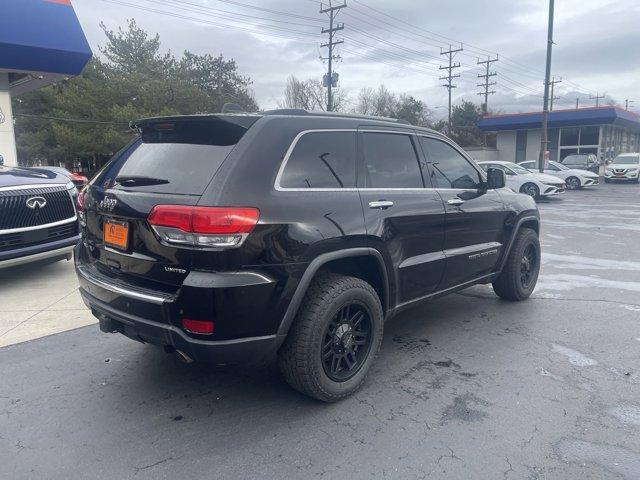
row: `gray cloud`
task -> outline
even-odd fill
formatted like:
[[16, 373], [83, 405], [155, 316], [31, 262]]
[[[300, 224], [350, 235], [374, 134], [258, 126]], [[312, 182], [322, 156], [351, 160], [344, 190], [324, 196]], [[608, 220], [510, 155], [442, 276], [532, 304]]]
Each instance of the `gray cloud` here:
[[[410, 93], [433, 107], [445, 106], [446, 92], [438, 79], [441, 60], [439, 47], [448, 45], [447, 37], [465, 42], [465, 51], [455, 59], [463, 64], [453, 97], [457, 100], [464, 98], [479, 102], [476, 58], [487, 53], [475, 47], [500, 52], [502, 60], [494, 65], [498, 75], [495, 95], [490, 98], [490, 108], [507, 112], [541, 108], [546, 36], [546, 2], [535, 0], [454, 1], [378, 0], [347, 1], [348, 5], [339, 18], [345, 23], [345, 44], [338, 49], [343, 59], [336, 67], [341, 79], [340, 86], [354, 96], [361, 87], [384, 84], [391, 90]], [[94, 51], [105, 39], [97, 24], [103, 20], [111, 29], [124, 24], [127, 18], [134, 18], [148, 32], [159, 33], [165, 47], [177, 53], [186, 49], [198, 53], [222, 54], [237, 61], [241, 72], [253, 78], [256, 97], [261, 107], [274, 107], [281, 96], [287, 76], [293, 74], [301, 78], [322, 77], [325, 67], [319, 59], [322, 23], [308, 19], [275, 15], [263, 10], [248, 9], [216, 0], [184, 0], [182, 8], [170, 7], [180, 0], [126, 0], [132, 7], [100, 0], [76, 0], [74, 6]], [[579, 95], [586, 99], [589, 93], [602, 92], [619, 101], [634, 97], [640, 89], [640, 56], [636, 51], [640, 36], [637, 25], [640, 14], [640, 3], [626, 0], [565, 0], [557, 6], [553, 74], [566, 80], [557, 87], [566, 107]], [[307, 0], [238, 0], [244, 3], [301, 16], [322, 19], [317, 2]], [[227, 23], [237, 28], [227, 28], [146, 11], [140, 7], [162, 10], [215, 23]], [[417, 29], [369, 10], [367, 5], [421, 28]], [[275, 36], [256, 35], [246, 30], [253, 28]], [[214, 15], [232, 15], [228, 18], [207, 16], [204, 12]], [[272, 31], [254, 24], [275, 26]], [[444, 108], [435, 108], [436, 115], [444, 114]], [[192, 5], [215, 9], [202, 11]], [[275, 23], [273, 19], [292, 23]]]

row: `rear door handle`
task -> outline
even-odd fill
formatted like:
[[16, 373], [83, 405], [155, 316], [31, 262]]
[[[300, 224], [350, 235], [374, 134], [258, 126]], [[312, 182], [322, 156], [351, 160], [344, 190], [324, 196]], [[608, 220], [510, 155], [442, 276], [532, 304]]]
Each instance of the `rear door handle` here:
[[458, 198], [452, 198], [447, 200], [447, 204], [449, 205], [458, 206], [463, 204], [464, 202], [465, 204], [465, 200]]
[[374, 209], [386, 209], [391, 207], [395, 204], [391, 201], [381, 200], [379, 201], [373, 201], [369, 202], [369, 208]]

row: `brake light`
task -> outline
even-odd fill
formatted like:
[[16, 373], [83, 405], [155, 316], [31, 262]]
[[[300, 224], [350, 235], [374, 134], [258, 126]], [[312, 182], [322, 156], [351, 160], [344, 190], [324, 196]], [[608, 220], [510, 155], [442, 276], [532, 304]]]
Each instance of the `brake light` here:
[[184, 318], [182, 320], [182, 325], [185, 330], [189, 332], [204, 335], [212, 335], [215, 329], [215, 325], [213, 321], [207, 320], [196, 320]]
[[86, 191], [82, 190], [77, 194], [76, 201], [76, 208], [78, 212], [83, 212], [85, 208], [86, 195]]
[[249, 207], [206, 207], [175, 205], [158, 205], [153, 208], [148, 217], [148, 221], [160, 238], [167, 243], [198, 247], [238, 247], [253, 230], [258, 222], [260, 213], [258, 209]]

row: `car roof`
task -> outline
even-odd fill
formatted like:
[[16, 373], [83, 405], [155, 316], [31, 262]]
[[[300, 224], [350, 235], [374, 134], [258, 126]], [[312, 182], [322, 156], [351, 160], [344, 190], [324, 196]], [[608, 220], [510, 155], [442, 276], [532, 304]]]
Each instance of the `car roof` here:
[[488, 164], [488, 163], [505, 165], [514, 164], [514, 162], [504, 161], [482, 161], [476, 163], [483, 164]]
[[299, 117], [323, 119], [334, 119], [364, 121], [381, 126], [407, 127], [421, 132], [433, 134], [446, 138], [446, 136], [435, 130], [424, 127], [415, 126], [404, 120], [387, 117], [335, 112], [315, 111], [300, 109], [275, 109], [253, 113], [221, 113], [186, 115], [180, 115], [156, 117], [143, 118], [130, 123], [130, 128], [137, 128], [145, 124], [163, 121], [185, 121], [190, 119], [217, 120], [236, 124], [248, 128], [260, 118], [275, 118], [279, 117], [284, 118]]

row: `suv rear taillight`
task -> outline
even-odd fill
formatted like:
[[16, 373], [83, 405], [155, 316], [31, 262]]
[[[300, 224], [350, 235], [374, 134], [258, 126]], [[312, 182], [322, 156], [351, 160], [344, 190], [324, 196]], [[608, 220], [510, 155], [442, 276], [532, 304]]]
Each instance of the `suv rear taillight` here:
[[86, 195], [86, 191], [83, 189], [77, 194], [76, 201], [76, 208], [78, 212], [83, 212], [85, 208]]
[[201, 248], [222, 248], [237, 247], [241, 245], [246, 237], [253, 231], [259, 219], [260, 213], [258, 209], [249, 207], [210, 207], [171, 205], [158, 205], [153, 208], [148, 217], [148, 222], [163, 242], [178, 246]]

